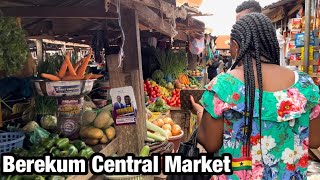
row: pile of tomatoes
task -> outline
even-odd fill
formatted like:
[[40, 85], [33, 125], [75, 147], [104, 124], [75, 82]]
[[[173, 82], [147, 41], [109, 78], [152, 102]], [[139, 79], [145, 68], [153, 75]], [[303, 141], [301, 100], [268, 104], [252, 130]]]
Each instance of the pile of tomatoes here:
[[150, 98], [154, 98], [161, 97], [161, 95], [159, 87], [157, 86], [152, 87], [151, 82], [146, 80], [144, 84], [144, 91], [147, 92], [147, 93]]
[[163, 101], [164, 99], [168, 105], [172, 107], [179, 107], [181, 106], [180, 95], [180, 90], [178, 89], [176, 89], [172, 91], [172, 94], [170, 98], [162, 97]]

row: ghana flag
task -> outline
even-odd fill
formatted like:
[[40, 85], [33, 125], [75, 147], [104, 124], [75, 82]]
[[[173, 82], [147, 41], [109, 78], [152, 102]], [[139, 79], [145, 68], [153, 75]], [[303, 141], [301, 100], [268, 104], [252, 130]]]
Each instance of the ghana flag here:
[[240, 158], [236, 158], [232, 159], [232, 169], [233, 171], [246, 170], [251, 170], [252, 168], [252, 158], [250, 157], [244, 157]]

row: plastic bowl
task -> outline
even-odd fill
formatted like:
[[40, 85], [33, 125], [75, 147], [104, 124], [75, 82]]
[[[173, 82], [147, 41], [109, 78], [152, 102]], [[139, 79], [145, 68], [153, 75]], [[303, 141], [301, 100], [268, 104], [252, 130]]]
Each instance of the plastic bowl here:
[[173, 143], [174, 145], [174, 152], [177, 152], [179, 149], [181, 141], [184, 135], [184, 133], [181, 129], [181, 134], [176, 136], [172, 136], [168, 138], [168, 141]]
[[34, 87], [37, 93], [42, 96], [59, 97], [78, 96], [82, 95], [86, 95], [90, 93], [93, 87], [94, 81], [97, 79], [90, 79], [92, 80], [87, 80], [67, 81], [53, 81], [37, 80], [33, 81]]

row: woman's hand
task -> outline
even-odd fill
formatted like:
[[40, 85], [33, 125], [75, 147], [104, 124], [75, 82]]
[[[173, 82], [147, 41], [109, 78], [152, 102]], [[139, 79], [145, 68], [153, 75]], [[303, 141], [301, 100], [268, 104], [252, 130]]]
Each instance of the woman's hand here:
[[192, 108], [191, 112], [196, 115], [198, 115], [199, 113], [203, 114], [202, 113], [204, 109], [200, 104], [196, 103], [195, 102], [193, 97], [191, 94], [190, 99], [192, 107]]

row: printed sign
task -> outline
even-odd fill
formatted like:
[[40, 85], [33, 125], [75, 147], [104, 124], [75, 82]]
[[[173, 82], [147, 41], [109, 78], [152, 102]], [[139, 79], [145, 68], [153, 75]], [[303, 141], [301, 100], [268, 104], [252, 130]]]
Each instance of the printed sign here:
[[62, 82], [47, 82], [46, 90], [48, 95], [51, 96], [73, 96], [80, 95], [81, 91], [81, 82], [79, 81], [72, 81], [64, 82], [60, 81]]
[[56, 101], [58, 101], [58, 108], [59, 116], [68, 117], [72, 117], [77, 116], [81, 114], [82, 108], [84, 101], [84, 99], [83, 98], [75, 97], [69, 97], [67, 98], [60, 98]]
[[111, 89], [110, 93], [111, 95], [113, 107], [113, 116], [115, 120], [115, 125], [134, 124], [136, 123], [136, 121], [137, 107], [133, 89], [131, 86], [126, 86], [128, 87], [124, 87]]

